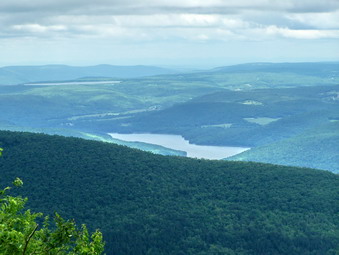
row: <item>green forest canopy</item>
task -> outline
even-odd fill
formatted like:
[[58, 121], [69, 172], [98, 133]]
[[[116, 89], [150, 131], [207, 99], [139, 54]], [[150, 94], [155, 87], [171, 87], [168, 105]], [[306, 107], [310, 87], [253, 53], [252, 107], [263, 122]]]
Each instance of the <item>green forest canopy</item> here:
[[[27, 254], [48, 255], [64, 254], [77, 255], [81, 254], [86, 255], [101, 255], [104, 249], [104, 245], [101, 232], [97, 231], [90, 236], [87, 229], [86, 225], [82, 225], [81, 231], [78, 229], [73, 221], [66, 221], [56, 213], [54, 220], [54, 226], [50, 227], [50, 220], [48, 216], [44, 217], [44, 222], [41, 224], [42, 213], [33, 213], [29, 210], [24, 211], [24, 207], [27, 200], [19, 196], [15, 197], [6, 194], [11, 187], [0, 189], [0, 254], [5, 255], [23, 255]], [[16, 178], [12, 185], [19, 187], [23, 185], [22, 179]], [[0, 147], [0, 156], [3, 149]]]
[[29, 198], [28, 205], [32, 210], [52, 214], [57, 211], [60, 215], [86, 224], [91, 231], [98, 228], [103, 232], [107, 254], [299, 254], [335, 254], [338, 249], [339, 239], [339, 207], [338, 198], [339, 176], [329, 172], [309, 169], [245, 162], [228, 162], [193, 159], [156, 155], [120, 146], [74, 138], [10, 132], [0, 132], [0, 146], [5, 149], [0, 162], [1, 179], [0, 186], [6, 186], [16, 175], [26, 181], [20, 192]]

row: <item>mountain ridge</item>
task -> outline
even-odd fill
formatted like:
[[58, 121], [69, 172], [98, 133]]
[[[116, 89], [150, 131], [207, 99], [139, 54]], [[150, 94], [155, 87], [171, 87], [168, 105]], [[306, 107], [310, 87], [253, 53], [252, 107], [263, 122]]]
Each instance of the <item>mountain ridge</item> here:
[[78, 222], [84, 223], [91, 229], [99, 228], [104, 234], [107, 254], [172, 254], [176, 255], [189, 254], [195, 255], [222, 254], [250, 255], [255, 254], [284, 254], [288, 255], [333, 254], [339, 243], [338, 194], [339, 176], [326, 171], [246, 162], [230, 162], [210, 160], [201, 160], [178, 157], [160, 156], [121, 146], [75, 138], [26, 133], [0, 131], [0, 147], [4, 148], [3, 156], [0, 160], [0, 186], [6, 186], [17, 176], [26, 183], [19, 193], [29, 198], [28, 205], [32, 210], [50, 214], [57, 210], [65, 218], [73, 218]]

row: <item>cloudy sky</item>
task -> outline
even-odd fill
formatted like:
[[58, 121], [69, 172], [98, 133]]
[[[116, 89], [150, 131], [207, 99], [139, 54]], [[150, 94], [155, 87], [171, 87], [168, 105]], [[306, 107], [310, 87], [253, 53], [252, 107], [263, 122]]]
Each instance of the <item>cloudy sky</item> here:
[[100, 64], [132, 65], [137, 64], [172, 66], [210, 67], [237, 63], [267, 61], [275, 62], [290, 61], [339, 61], [339, 0], [14, 0], [0, 0], [0, 65], [55, 64], [85, 65]]

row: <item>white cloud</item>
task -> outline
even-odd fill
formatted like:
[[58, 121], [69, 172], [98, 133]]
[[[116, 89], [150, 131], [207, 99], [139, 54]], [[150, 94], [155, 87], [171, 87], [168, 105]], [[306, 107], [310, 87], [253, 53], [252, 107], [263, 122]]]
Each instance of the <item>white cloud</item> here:
[[[328, 14], [317, 14], [313, 20], [309, 14], [291, 14], [287, 18], [296, 22], [315, 27], [307, 29], [303, 28], [295, 28], [282, 24], [264, 24], [257, 21], [246, 20], [240, 15], [196, 14], [181, 14], [173, 13], [171, 14], [139, 15], [122, 15], [114, 16], [106, 15], [102, 16], [72, 15], [66, 15], [49, 18], [40, 23], [16, 24], [11, 26], [8, 30], [12, 35], [19, 36], [21, 31], [23, 36], [40, 37], [52, 36], [65, 37], [86, 37], [113, 38], [121, 43], [125, 40], [131, 41], [150, 40], [167, 40], [172, 39], [205, 41], [208, 40], [220, 41], [229, 40], [264, 40], [282, 37], [286, 38], [314, 40], [328, 38], [328, 39], [337, 38], [339, 29], [336, 25], [338, 21], [336, 16]], [[327, 17], [325, 24], [314, 26], [323, 19], [323, 17]]]
[[293, 21], [299, 22], [299, 23], [311, 26], [315, 28], [324, 29], [339, 29], [339, 11], [334, 11], [336, 12], [324, 13], [306, 13], [290, 14], [286, 15], [287, 18]]
[[[130, 0], [43, 0], [0, 0], [0, 30], [10, 31], [11, 27], [15, 29], [21, 26], [26, 28], [33, 33], [44, 30], [53, 30], [52, 26], [61, 26], [68, 27], [77, 25], [82, 26], [92, 25], [97, 27], [110, 25], [128, 28], [144, 27], [145, 30], [155, 27], [222, 27], [230, 29], [240, 29], [265, 25], [285, 26], [290, 27], [290, 23], [308, 25], [320, 29], [333, 29], [338, 28], [338, 19], [339, 1], [334, 0], [246, 0]], [[260, 18], [252, 21], [249, 13], [255, 13]], [[271, 24], [259, 24], [266, 21], [270, 20]], [[33, 23], [35, 27], [30, 28]]]
[[200, 27], [205, 28], [221, 27], [236, 28], [240, 28], [248, 26], [247, 22], [240, 19], [218, 15], [196, 14], [157, 14], [159, 15], [138, 16], [134, 15], [122, 16], [118, 16], [114, 17], [114, 21], [117, 25], [121, 26], [130, 27], [151, 27], [149, 28], [157, 27], [161, 27], [165, 28], [170, 27], [183, 27], [181, 28], [189, 27], [196, 28]]
[[25, 24], [23, 25], [14, 25], [13, 28], [14, 30], [26, 32], [39, 33], [44, 33], [52, 31], [65, 31], [67, 30], [66, 26], [62, 25], [57, 25], [45, 26], [38, 24]]
[[263, 34], [270, 36], [273, 36], [278, 35], [286, 38], [301, 39], [318, 39], [329, 38], [333, 39], [338, 38], [339, 40], [339, 30], [316, 30], [312, 29], [304, 30], [300, 29], [296, 30], [287, 28], [283, 28], [274, 26], [269, 26], [265, 28], [260, 30]]
[[[238, 43], [243, 45], [247, 42], [264, 44], [268, 42], [291, 41], [303, 44], [307, 41], [319, 45], [328, 39], [333, 47], [338, 36], [339, 26], [339, 0], [172, 0], [27, 0], [0, 0], [0, 43], [6, 41], [6, 46], [11, 45], [10, 41], [34, 41], [31, 46], [45, 43], [54, 46], [63, 41], [62, 47], [72, 49], [70, 52], [75, 52], [75, 45], [80, 44], [93, 47], [93, 52], [99, 51], [97, 44], [108, 45], [135, 45], [135, 49], [141, 48], [147, 45], [157, 45], [175, 42], [186, 46], [196, 43], [197, 45]], [[201, 51], [194, 54], [202, 54]]]

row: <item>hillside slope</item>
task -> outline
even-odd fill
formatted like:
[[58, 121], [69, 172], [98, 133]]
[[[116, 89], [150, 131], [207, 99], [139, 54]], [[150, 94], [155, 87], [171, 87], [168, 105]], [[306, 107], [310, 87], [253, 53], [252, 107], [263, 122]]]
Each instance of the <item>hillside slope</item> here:
[[0, 132], [0, 146], [5, 150], [0, 162], [0, 185], [5, 186], [17, 176], [23, 179], [25, 184], [21, 192], [29, 197], [29, 206], [37, 210], [47, 213], [59, 212], [64, 216], [85, 223], [92, 228], [99, 228], [103, 231], [107, 246], [106, 254], [287, 254], [333, 254], [339, 243], [338, 193], [339, 176], [325, 171], [254, 163], [199, 160], [156, 155], [111, 144], [65, 137], [9, 132]]
[[329, 170], [339, 174], [339, 121], [335, 121], [309, 130], [303, 134], [277, 142], [255, 148], [227, 159], [231, 160], [249, 161], [271, 163], [276, 164], [309, 167]]

